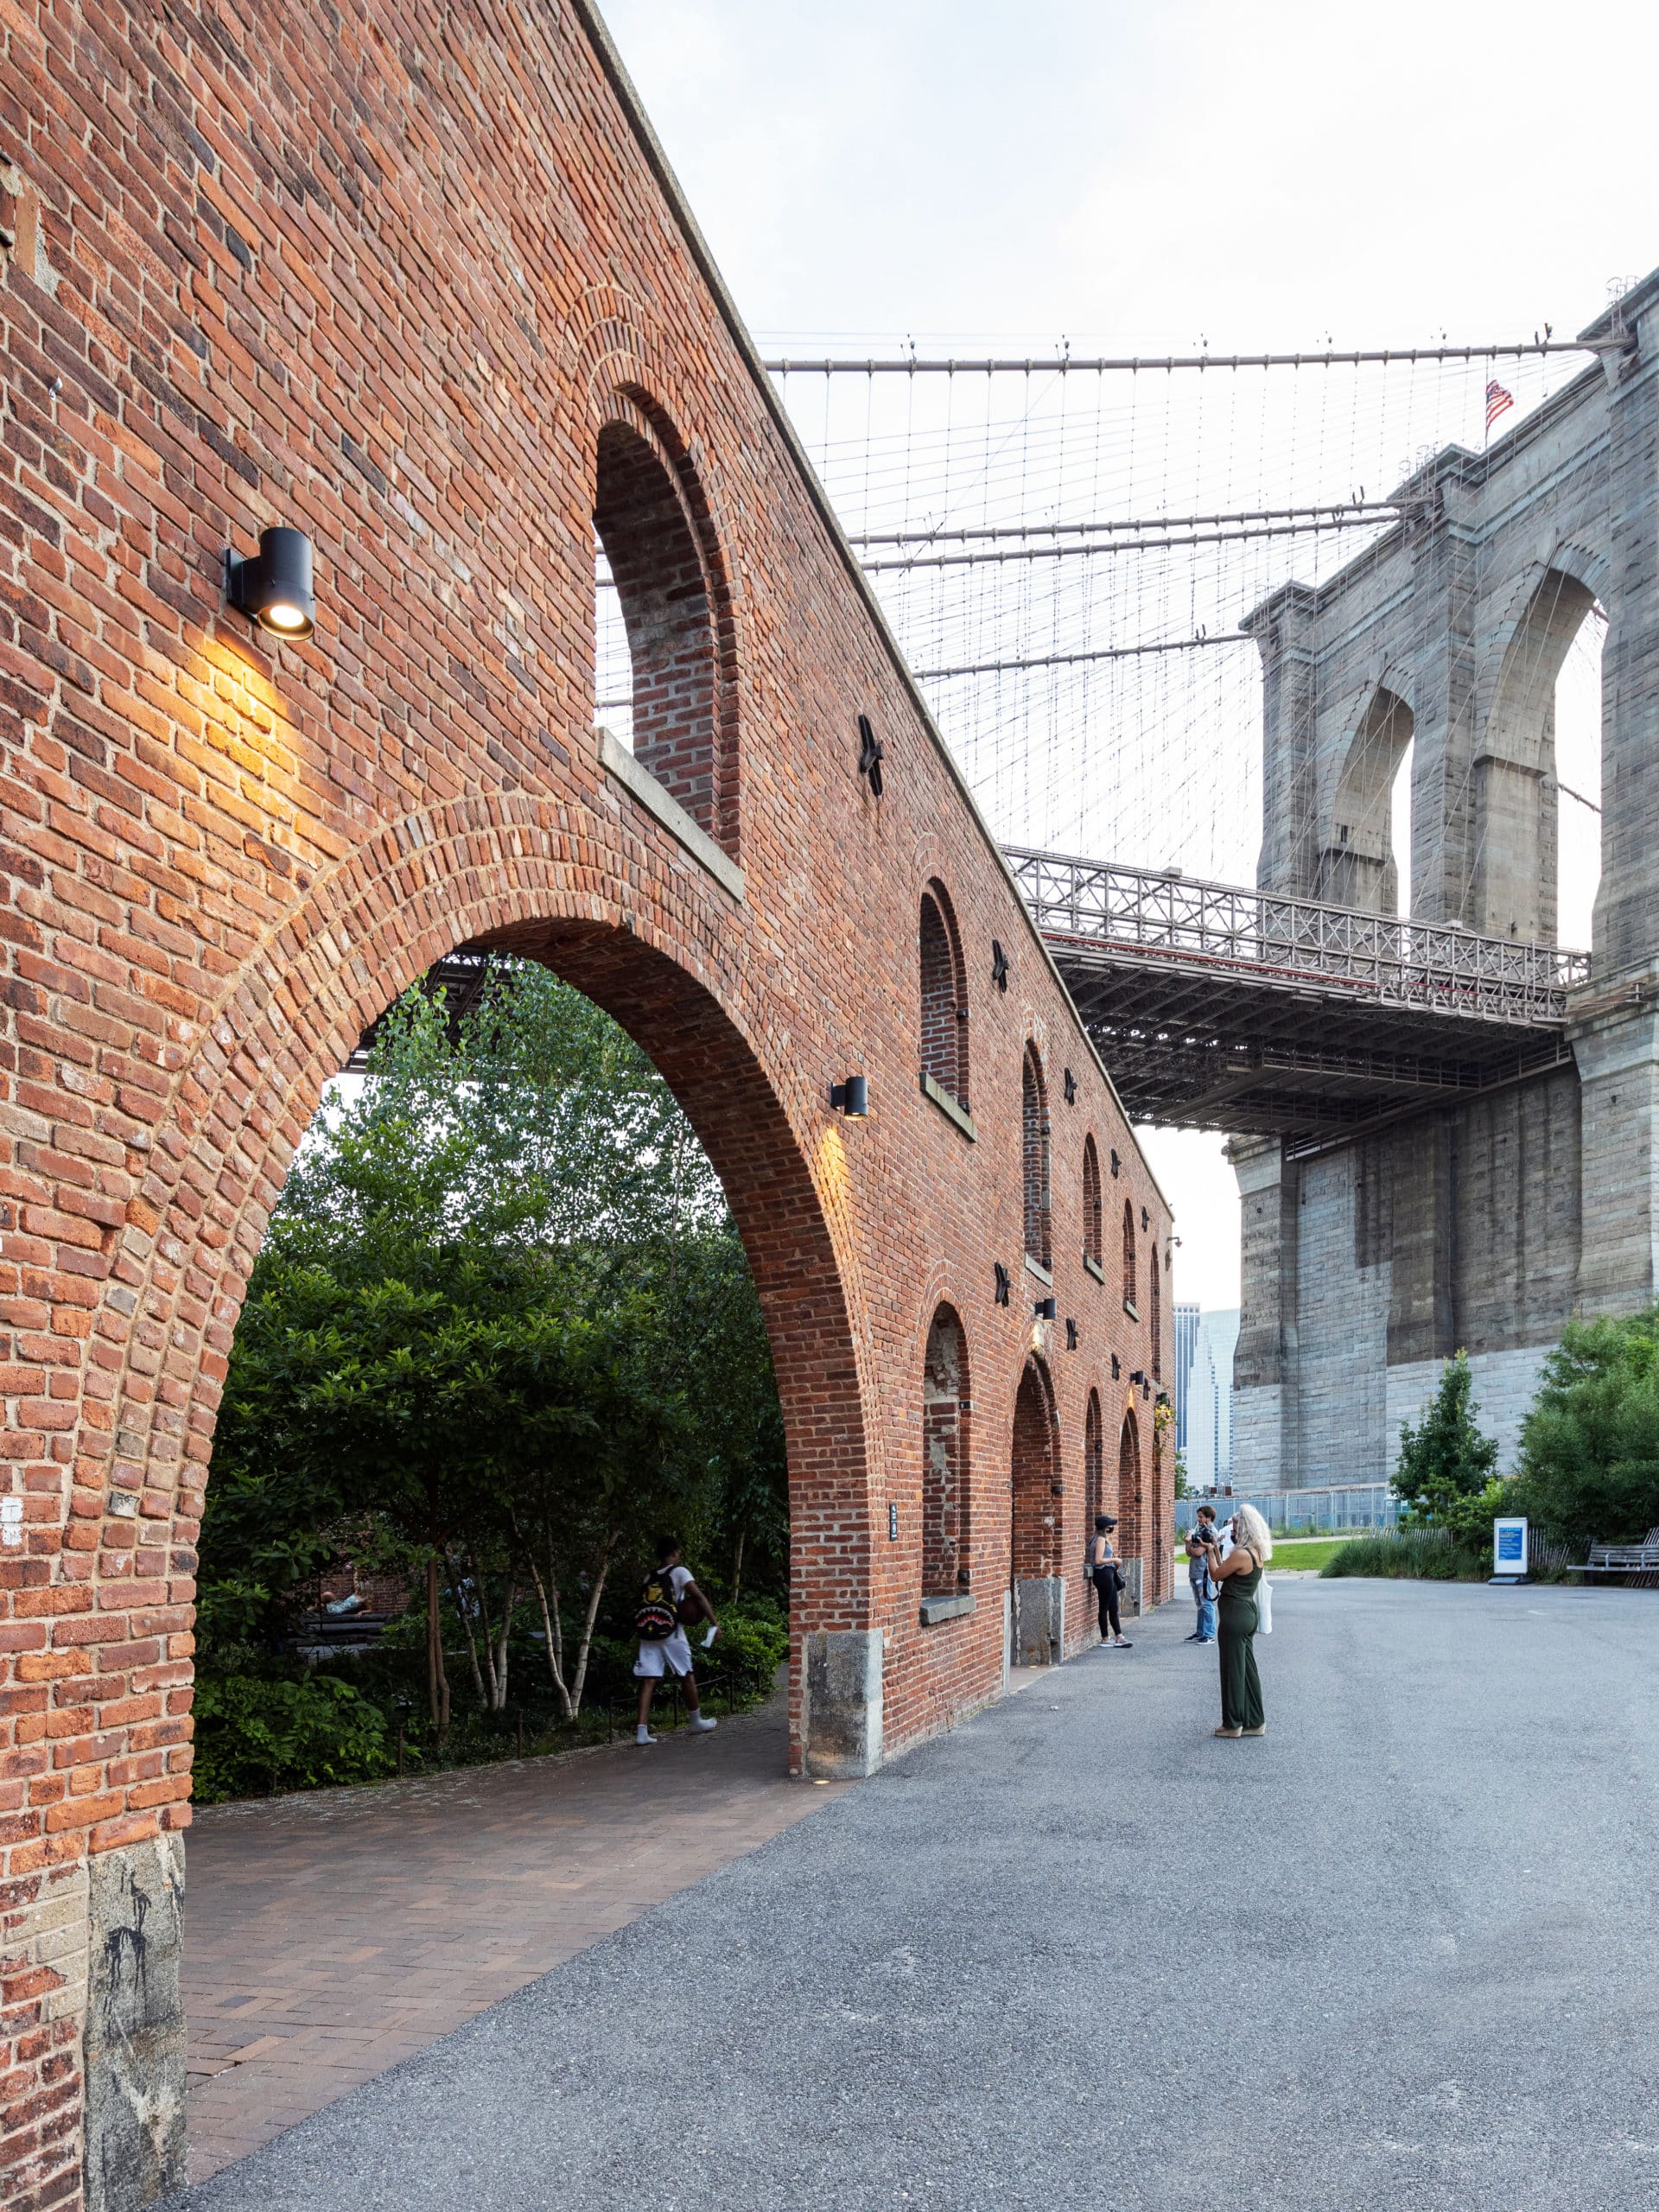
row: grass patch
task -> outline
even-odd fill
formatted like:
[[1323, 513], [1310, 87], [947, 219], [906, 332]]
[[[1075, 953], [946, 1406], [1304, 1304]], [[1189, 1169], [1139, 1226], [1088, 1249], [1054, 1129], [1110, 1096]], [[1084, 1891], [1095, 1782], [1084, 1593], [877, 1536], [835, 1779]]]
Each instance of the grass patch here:
[[[1314, 1571], [1322, 1572], [1328, 1562], [1350, 1540], [1340, 1537], [1275, 1537], [1273, 1558], [1268, 1563], [1269, 1569]], [[1186, 1556], [1183, 1550], [1177, 1553], [1177, 1563], [1185, 1573]]]
[[1380, 1532], [1353, 1537], [1338, 1546], [1332, 1557], [1319, 1568], [1322, 1576], [1484, 1580], [1490, 1571], [1480, 1552], [1455, 1544], [1446, 1534], [1435, 1529], [1412, 1529], [1397, 1532]]

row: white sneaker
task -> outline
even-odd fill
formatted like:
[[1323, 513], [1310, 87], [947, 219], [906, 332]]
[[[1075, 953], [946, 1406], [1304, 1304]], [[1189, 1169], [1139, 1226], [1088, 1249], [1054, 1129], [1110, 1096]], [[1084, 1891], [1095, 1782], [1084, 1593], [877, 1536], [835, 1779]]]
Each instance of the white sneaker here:
[[693, 1732], [709, 1732], [718, 1726], [716, 1719], [698, 1713], [691, 1716], [687, 1724], [690, 1731]]
[[637, 1745], [645, 1745], [655, 1744], [658, 1739], [651, 1732], [645, 1725], [639, 1725], [636, 1730], [635, 1742]]

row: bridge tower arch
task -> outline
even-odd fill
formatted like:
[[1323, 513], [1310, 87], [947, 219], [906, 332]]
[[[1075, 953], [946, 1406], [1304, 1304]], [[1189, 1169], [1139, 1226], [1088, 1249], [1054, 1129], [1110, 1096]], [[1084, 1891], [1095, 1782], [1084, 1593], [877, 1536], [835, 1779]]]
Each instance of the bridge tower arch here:
[[1314, 893], [1320, 900], [1389, 915], [1398, 911], [1399, 882], [1392, 844], [1392, 800], [1396, 781], [1414, 736], [1414, 721], [1411, 709], [1398, 691], [1380, 682], [1374, 685], [1341, 744]]

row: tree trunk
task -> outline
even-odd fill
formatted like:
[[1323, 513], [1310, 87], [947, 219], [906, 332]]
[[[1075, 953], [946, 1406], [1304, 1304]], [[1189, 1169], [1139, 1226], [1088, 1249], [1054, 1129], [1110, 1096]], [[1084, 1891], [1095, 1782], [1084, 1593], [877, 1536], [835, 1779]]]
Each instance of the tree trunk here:
[[487, 1701], [489, 1711], [499, 1710], [502, 1700], [498, 1694], [494, 1649], [494, 1634], [488, 1607], [486, 1581], [475, 1554], [469, 1548], [467, 1556], [479, 1612], [479, 1639], [482, 1649], [484, 1666], [487, 1672]]
[[550, 1674], [561, 1701], [565, 1719], [573, 1719], [577, 1716], [562, 1669], [562, 1634], [558, 1618], [559, 1595], [556, 1582], [552, 1584], [552, 1604], [550, 1609], [548, 1589], [534, 1558], [530, 1560], [530, 1569], [541, 1607], [546, 1641]]
[[594, 1579], [582, 1625], [572, 1688], [573, 1713], [580, 1709], [594, 1626], [607, 1572], [610, 1554], [615, 1538], [607, 1536], [599, 1554]]
[[508, 1684], [509, 1641], [512, 1616], [518, 1596], [517, 1574], [510, 1569], [505, 1579], [503, 1598], [503, 1608], [493, 1669], [494, 1710], [504, 1710], [506, 1705]]
[[730, 1601], [733, 1605], [736, 1605], [741, 1590], [742, 1565], [747, 1535], [747, 1526], [740, 1529], [736, 1543]]
[[427, 1611], [429, 1700], [432, 1726], [441, 1739], [448, 1733], [450, 1716], [449, 1687], [442, 1657], [439, 1569], [436, 1554], [429, 1558], [427, 1578]]

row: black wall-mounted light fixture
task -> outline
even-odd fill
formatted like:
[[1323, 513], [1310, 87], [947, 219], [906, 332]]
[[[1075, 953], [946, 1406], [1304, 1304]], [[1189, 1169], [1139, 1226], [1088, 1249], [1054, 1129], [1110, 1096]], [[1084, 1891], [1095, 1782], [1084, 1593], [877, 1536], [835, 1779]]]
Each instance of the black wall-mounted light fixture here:
[[1142, 1370], [1136, 1370], [1131, 1371], [1129, 1377], [1132, 1386], [1138, 1388], [1141, 1387], [1146, 1382], [1146, 1377]]
[[1005, 1306], [1010, 1303], [1011, 1279], [1007, 1269], [1000, 1262], [995, 1262], [995, 1304]]
[[1077, 1093], [1077, 1081], [1072, 1071], [1067, 1066], [1064, 1071], [1064, 1096], [1067, 1104], [1075, 1103]]
[[1053, 1295], [1034, 1301], [1033, 1309], [1035, 1319], [1052, 1322], [1057, 1317], [1057, 1301]]
[[1073, 1351], [1078, 1349], [1078, 1325], [1075, 1318], [1068, 1317], [1066, 1320], [1066, 1350]]
[[1121, 1366], [1118, 1356], [1114, 1353], [1111, 1357], [1111, 1376], [1114, 1380], [1119, 1379], [1121, 1375]]
[[992, 974], [994, 984], [1001, 991], [1006, 993], [1010, 966], [1007, 957], [999, 941], [994, 938], [992, 947], [993, 956]]
[[868, 779], [872, 794], [879, 798], [882, 795], [884, 747], [874, 734], [873, 725], [868, 715], [861, 714], [857, 718], [861, 745], [858, 764], [858, 774]]
[[847, 1077], [843, 1082], [831, 1085], [830, 1096], [831, 1109], [841, 1112], [848, 1119], [865, 1119], [868, 1113], [868, 1078], [861, 1074]]
[[1118, 1178], [1120, 1172], [1120, 1159], [1116, 1152], [1114, 1148], [1110, 1154], [1110, 1172], [1113, 1178]]
[[1149, 1228], [1149, 1214], [1147, 1209], [1143, 1205], [1141, 1211], [1141, 1221], [1142, 1231], [1147, 1231]]
[[313, 634], [315, 617], [312, 545], [302, 532], [289, 527], [272, 527], [261, 531], [258, 555], [239, 560], [228, 550], [225, 555], [225, 587], [228, 601], [258, 627], [282, 639], [302, 639]]

